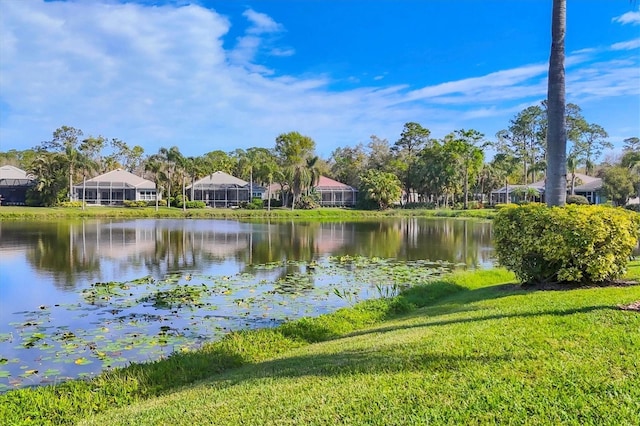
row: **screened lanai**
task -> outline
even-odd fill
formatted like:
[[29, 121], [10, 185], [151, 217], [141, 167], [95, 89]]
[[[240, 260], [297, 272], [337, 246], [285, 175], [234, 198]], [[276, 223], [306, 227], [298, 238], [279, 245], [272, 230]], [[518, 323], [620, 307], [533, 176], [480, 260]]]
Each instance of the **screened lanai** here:
[[34, 185], [34, 179], [24, 171], [16, 167], [8, 165], [0, 167], [0, 204], [5, 205], [24, 205], [26, 201], [26, 193], [28, 189]]
[[122, 204], [126, 201], [155, 201], [156, 193], [156, 187], [155, 183], [124, 170], [117, 169], [82, 182], [74, 186], [74, 199], [80, 201], [85, 200], [86, 203], [102, 205], [117, 205]]
[[358, 191], [352, 187], [321, 175], [317, 184], [314, 189], [321, 197], [320, 202], [321, 206], [334, 207], [351, 207], [356, 204]]
[[[208, 206], [215, 207], [236, 207], [242, 202], [247, 202], [254, 198], [261, 198], [264, 188], [254, 184], [252, 186], [250, 183], [221, 171], [216, 172], [201, 179], [186, 188], [189, 194], [193, 194], [192, 199], [196, 201], [204, 201]], [[254, 194], [250, 198], [250, 192]]]

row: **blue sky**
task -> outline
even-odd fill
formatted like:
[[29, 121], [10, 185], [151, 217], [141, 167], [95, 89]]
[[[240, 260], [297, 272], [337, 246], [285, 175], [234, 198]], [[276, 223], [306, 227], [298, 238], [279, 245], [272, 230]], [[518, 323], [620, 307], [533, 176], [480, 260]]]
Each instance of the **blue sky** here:
[[[549, 54], [551, 0], [327, 0], [77, 1], [0, 0], [0, 151], [29, 148], [51, 138], [52, 132], [63, 124], [80, 128], [88, 135], [119, 138], [152, 154], [160, 147], [177, 145], [185, 155], [199, 155], [219, 148], [225, 151], [254, 146], [273, 147], [277, 134], [295, 130], [314, 138], [319, 154], [326, 158], [336, 148], [367, 142], [372, 134], [395, 143], [405, 122], [415, 121], [430, 129], [435, 138], [457, 129], [478, 129], [490, 140], [518, 112], [545, 99], [547, 63]], [[640, 135], [640, 10], [637, 3], [624, 0], [568, 0], [567, 67], [567, 100], [581, 106], [586, 120], [602, 125], [619, 151], [622, 139]]]

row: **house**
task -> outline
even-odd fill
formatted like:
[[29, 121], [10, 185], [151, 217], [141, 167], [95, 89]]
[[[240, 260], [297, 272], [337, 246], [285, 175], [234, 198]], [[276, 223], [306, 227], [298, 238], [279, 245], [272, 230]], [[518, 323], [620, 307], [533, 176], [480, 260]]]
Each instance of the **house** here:
[[357, 199], [358, 190], [357, 190], [350, 186], [324, 176], [320, 176], [318, 183], [313, 188], [320, 196], [320, 206], [342, 207], [346, 206], [351, 207], [355, 206]]
[[[526, 185], [508, 185], [508, 191], [506, 186], [491, 192], [491, 204], [506, 203], [507, 195], [510, 202], [516, 202], [523, 198], [522, 194], [526, 192], [530, 193], [528, 199], [531, 201], [544, 202], [545, 180]], [[575, 184], [574, 191], [575, 195], [581, 195], [586, 197], [591, 204], [601, 204], [607, 201], [601, 194], [602, 184], [602, 179], [590, 176], [580, 173], [575, 173]], [[567, 173], [567, 189], [569, 195], [571, 191], [571, 181], [574, 175]]]
[[574, 190], [575, 195], [580, 195], [586, 197], [590, 204], [602, 204], [607, 202], [606, 198], [602, 194], [602, 190], [603, 184], [602, 179], [598, 178], [593, 178], [589, 182], [575, 187]]
[[[321, 206], [330, 207], [352, 207], [356, 205], [358, 190], [350, 186], [324, 176], [320, 176], [317, 184], [311, 189], [320, 196], [319, 202]], [[278, 183], [274, 183], [269, 187], [270, 191], [268, 191], [264, 194], [263, 199], [267, 199], [269, 192], [270, 192], [272, 199], [278, 199], [282, 197], [282, 186]], [[285, 190], [289, 188], [285, 187]]]
[[75, 200], [100, 205], [115, 205], [122, 204], [126, 201], [155, 201], [157, 192], [155, 183], [124, 170], [117, 169], [87, 180], [74, 186], [73, 188]]
[[25, 171], [10, 165], [0, 166], [0, 205], [26, 205], [26, 196], [27, 190], [35, 184], [34, 178]]
[[540, 181], [525, 185], [509, 185], [493, 191], [491, 192], [490, 201], [491, 205], [510, 202], [515, 202], [521, 200], [526, 196], [528, 200], [540, 202], [543, 200], [544, 196], [545, 180]]
[[254, 198], [262, 198], [265, 191], [264, 187], [240, 179], [221, 171], [218, 171], [201, 179], [186, 187], [188, 193], [193, 194], [192, 200], [203, 201], [209, 206], [214, 207], [233, 207], [237, 206], [242, 202], [248, 202]]

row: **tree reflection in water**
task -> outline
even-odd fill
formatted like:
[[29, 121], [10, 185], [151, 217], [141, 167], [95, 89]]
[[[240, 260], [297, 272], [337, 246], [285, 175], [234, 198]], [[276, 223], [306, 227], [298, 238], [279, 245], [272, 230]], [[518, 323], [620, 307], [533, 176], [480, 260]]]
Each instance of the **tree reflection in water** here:
[[[405, 260], [425, 259], [432, 260], [444, 260], [473, 267], [491, 263], [491, 223], [451, 219], [401, 218], [347, 222], [322, 222], [276, 221], [260, 223], [247, 223], [219, 220], [158, 220], [148, 219], [124, 221], [108, 220], [41, 222], [10, 222], [0, 223], [1, 240], [0, 247], [4, 251], [23, 252], [34, 272], [42, 272], [49, 276], [58, 288], [68, 291], [95, 280], [135, 278], [132, 274], [160, 276], [170, 273], [185, 271], [207, 271], [214, 274], [219, 265], [222, 272], [228, 264], [235, 264], [240, 271], [253, 265], [290, 260], [312, 262], [330, 255], [357, 255]], [[296, 272], [295, 266], [285, 266], [281, 272], [281, 278]]]

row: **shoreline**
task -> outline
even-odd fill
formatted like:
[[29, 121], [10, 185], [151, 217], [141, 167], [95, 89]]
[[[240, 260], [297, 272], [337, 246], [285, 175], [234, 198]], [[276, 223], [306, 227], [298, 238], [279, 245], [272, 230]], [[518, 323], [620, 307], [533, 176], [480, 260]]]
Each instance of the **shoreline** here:
[[137, 208], [115, 207], [90, 207], [85, 210], [67, 207], [26, 207], [0, 206], [0, 220], [84, 219], [91, 218], [192, 218], [215, 219], [358, 219], [397, 217], [432, 217], [482, 219], [491, 220], [498, 210], [492, 209], [460, 210], [443, 209], [439, 210], [423, 209], [391, 209], [383, 211], [336, 208], [321, 208], [310, 210], [293, 210], [280, 208], [270, 210], [218, 209], [213, 208], [184, 210], [177, 208], [161, 207], [157, 212], [154, 207]]

